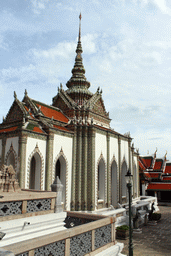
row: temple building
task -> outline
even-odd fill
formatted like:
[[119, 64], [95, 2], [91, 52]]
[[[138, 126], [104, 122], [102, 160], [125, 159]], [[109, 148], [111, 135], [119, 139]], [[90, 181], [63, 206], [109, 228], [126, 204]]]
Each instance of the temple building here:
[[170, 162], [166, 159], [166, 155], [162, 158], [157, 158], [156, 155], [157, 149], [154, 154], [155, 155], [140, 156], [139, 158], [140, 178], [140, 191], [141, 195], [154, 196], [158, 197], [158, 201], [170, 201], [171, 199], [171, 162]]
[[129, 133], [124, 135], [117, 132], [110, 127], [111, 120], [105, 108], [105, 106], [100, 88], [93, 94], [90, 90], [90, 85], [85, 76], [85, 70], [83, 65], [81, 37], [81, 15], [80, 17], [79, 32], [75, 62], [72, 72], [72, 76], [66, 84], [68, 90], [64, 90], [62, 84], [58, 89], [58, 93], [53, 98], [51, 106], [29, 97], [26, 90], [22, 102], [17, 97], [16, 92], [14, 92], [14, 101], [5, 118], [0, 126], [0, 165], [12, 165], [17, 174], [21, 189], [46, 190], [51, 190], [51, 185], [54, 181], [57, 175], [63, 184], [63, 205], [65, 210], [89, 210], [91, 211], [111, 206], [117, 207], [118, 203], [125, 204], [128, 199], [125, 176], [129, 167], [133, 175], [133, 198], [139, 197], [139, 153], [135, 150]]

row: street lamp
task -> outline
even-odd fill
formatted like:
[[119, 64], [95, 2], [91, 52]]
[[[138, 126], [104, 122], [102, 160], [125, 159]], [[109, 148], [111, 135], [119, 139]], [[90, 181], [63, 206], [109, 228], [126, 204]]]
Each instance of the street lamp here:
[[132, 176], [131, 173], [129, 169], [128, 168], [127, 174], [125, 176], [126, 181], [128, 190], [129, 198], [129, 256], [133, 256], [133, 250], [132, 235], [132, 231], [131, 216], [132, 215], [131, 210], [132, 195], [131, 191], [132, 185], [133, 174]]

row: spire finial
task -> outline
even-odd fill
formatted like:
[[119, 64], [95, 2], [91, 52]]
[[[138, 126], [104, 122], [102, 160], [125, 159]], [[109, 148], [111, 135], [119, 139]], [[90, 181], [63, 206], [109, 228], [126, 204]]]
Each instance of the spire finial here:
[[15, 91], [14, 92], [14, 98], [17, 99], [17, 95]]
[[27, 98], [28, 94], [26, 88], [25, 91], [25, 95]]
[[81, 13], [80, 11], [79, 20], [79, 38], [78, 40], [80, 43], [81, 39], [81, 21], [82, 15], [81, 17]]

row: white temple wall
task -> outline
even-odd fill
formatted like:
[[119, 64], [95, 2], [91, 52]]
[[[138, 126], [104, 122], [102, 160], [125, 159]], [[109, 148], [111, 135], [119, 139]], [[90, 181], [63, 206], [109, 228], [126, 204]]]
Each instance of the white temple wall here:
[[72, 160], [72, 156], [73, 138], [65, 136], [55, 134], [54, 137], [53, 157], [53, 173], [52, 177], [54, 180], [55, 176], [55, 165], [58, 158], [62, 155], [64, 158], [66, 162], [66, 210], [69, 210], [70, 208], [71, 194], [71, 182]]
[[113, 137], [110, 137], [110, 164], [113, 158], [114, 156], [115, 158], [115, 159], [118, 166], [118, 139]]
[[99, 159], [101, 155], [102, 154], [106, 164], [107, 158], [107, 140], [106, 135], [100, 134], [101, 133], [96, 133], [95, 142], [95, 166], [97, 169], [97, 162]]
[[110, 184], [111, 190], [111, 203], [115, 208], [117, 205], [118, 200], [119, 202], [119, 178], [118, 161], [118, 139], [113, 137], [110, 137], [110, 164], [111, 178], [110, 182], [112, 183]]
[[25, 187], [28, 188], [29, 186], [29, 179], [30, 165], [30, 161], [33, 155], [37, 152], [40, 156], [42, 163], [42, 189], [45, 190], [45, 175], [46, 157], [46, 140], [41, 140], [34, 138], [29, 137], [27, 138], [26, 151], [26, 163], [25, 170], [26, 168], [25, 183]]
[[121, 141], [121, 162], [122, 164], [124, 157], [127, 164], [128, 167], [129, 162], [129, 158], [128, 145], [128, 141], [122, 140]]

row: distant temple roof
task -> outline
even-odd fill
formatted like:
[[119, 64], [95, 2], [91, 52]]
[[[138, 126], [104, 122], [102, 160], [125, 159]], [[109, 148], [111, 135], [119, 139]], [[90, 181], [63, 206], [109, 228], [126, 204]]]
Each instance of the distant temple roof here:
[[165, 156], [162, 158], [157, 158], [156, 155], [157, 150], [156, 150], [153, 156], [147, 155], [149, 156], [139, 156], [139, 162], [140, 178], [142, 181], [144, 180], [149, 183], [147, 189], [147, 190], [162, 191], [170, 191], [171, 189], [171, 162], [169, 162], [166, 158], [166, 153]]

